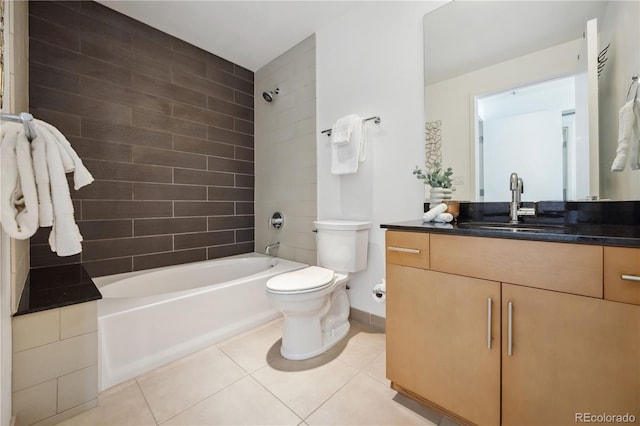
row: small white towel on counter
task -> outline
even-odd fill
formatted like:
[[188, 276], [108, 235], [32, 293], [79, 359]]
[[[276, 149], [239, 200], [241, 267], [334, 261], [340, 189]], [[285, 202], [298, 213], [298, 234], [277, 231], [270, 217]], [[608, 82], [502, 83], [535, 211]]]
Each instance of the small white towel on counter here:
[[428, 222], [445, 223], [450, 223], [453, 219], [453, 215], [449, 213], [445, 213], [448, 207], [444, 202], [435, 206], [428, 211], [423, 215], [422, 219], [424, 223]]
[[[336, 142], [333, 142], [334, 133], [332, 128], [332, 141], [331, 145], [332, 157], [331, 170], [332, 174], [337, 175], [352, 174], [357, 173], [358, 169], [359, 163], [366, 160], [366, 146], [367, 138], [362, 117], [355, 115], [351, 115], [337, 121], [345, 120], [352, 121], [352, 128], [350, 132], [346, 130], [340, 130], [335, 126], [341, 135]], [[342, 142], [342, 138], [349, 132], [348, 140]]]
[[94, 179], [68, 141], [54, 126], [39, 120], [33, 120], [37, 136], [28, 142], [23, 125], [15, 123], [2, 123], [2, 156], [1, 163], [2, 189], [0, 204], [2, 208], [1, 225], [12, 238], [27, 239], [35, 233], [39, 226], [53, 226], [48, 240], [52, 251], [61, 256], [69, 256], [82, 252], [82, 236], [75, 221], [69, 186], [65, 173], [74, 172], [74, 187], [78, 189], [91, 183]]
[[640, 170], [640, 100], [633, 99], [625, 104], [619, 111], [619, 132], [616, 156], [611, 167], [611, 172], [621, 172], [626, 168], [627, 156], [629, 156], [630, 168], [634, 170]]

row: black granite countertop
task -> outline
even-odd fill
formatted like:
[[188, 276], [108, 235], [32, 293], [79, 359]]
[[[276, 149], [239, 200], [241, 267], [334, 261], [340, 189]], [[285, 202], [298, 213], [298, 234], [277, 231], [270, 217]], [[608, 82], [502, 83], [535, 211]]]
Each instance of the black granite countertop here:
[[51, 267], [31, 269], [28, 276], [22, 293], [17, 311], [14, 316], [22, 315], [91, 301], [101, 299], [101, 295], [91, 278], [80, 263]]
[[[514, 239], [630, 247], [640, 247], [640, 202], [632, 201], [622, 202], [553, 202], [525, 203], [525, 206], [535, 206], [537, 213], [536, 217], [523, 217], [520, 221], [521, 228], [516, 230], [508, 229], [508, 203], [460, 203], [460, 213], [457, 223], [448, 224], [424, 223], [419, 219], [401, 222], [382, 224], [381, 228], [395, 230]], [[506, 225], [502, 228], [482, 227], [484, 223]], [[527, 230], [527, 224], [533, 228], [540, 225], [538, 229]], [[475, 226], [468, 225], [475, 222]]]

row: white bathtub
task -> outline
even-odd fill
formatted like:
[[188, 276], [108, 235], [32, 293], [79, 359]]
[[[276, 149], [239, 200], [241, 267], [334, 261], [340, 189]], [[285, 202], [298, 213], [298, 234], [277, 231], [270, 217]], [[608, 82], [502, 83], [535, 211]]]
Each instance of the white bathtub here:
[[308, 266], [302, 263], [251, 253], [213, 260], [107, 276], [93, 279], [103, 296], [98, 302], [99, 389], [103, 390], [193, 352], [264, 323], [281, 315], [274, 308], [266, 293], [266, 282], [271, 276]]

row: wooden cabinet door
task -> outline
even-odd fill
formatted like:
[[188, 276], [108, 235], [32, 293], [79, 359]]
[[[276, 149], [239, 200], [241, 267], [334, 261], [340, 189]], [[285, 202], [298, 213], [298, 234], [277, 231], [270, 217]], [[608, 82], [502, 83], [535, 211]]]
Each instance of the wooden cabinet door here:
[[[390, 380], [415, 393], [437, 407], [476, 424], [496, 425], [500, 419], [500, 283], [389, 264], [387, 270], [387, 375]], [[489, 298], [493, 306], [489, 310]]]
[[[566, 425], [580, 423], [576, 415], [632, 415], [640, 419], [640, 307], [587, 297], [503, 284], [502, 289], [502, 425]], [[512, 307], [512, 350], [509, 356], [509, 303]]]

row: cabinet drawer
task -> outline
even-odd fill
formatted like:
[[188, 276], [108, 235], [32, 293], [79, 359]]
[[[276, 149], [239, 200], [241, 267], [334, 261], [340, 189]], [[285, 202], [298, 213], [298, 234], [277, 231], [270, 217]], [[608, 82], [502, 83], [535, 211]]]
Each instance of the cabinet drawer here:
[[386, 259], [387, 263], [409, 266], [425, 269], [429, 269], [429, 234], [416, 232], [386, 231]]
[[640, 249], [634, 248], [604, 247], [604, 298], [608, 300], [640, 305]]
[[603, 298], [603, 246], [570, 244], [519, 240], [432, 234], [431, 239], [431, 269], [439, 271], [550, 290], [600, 298]]

